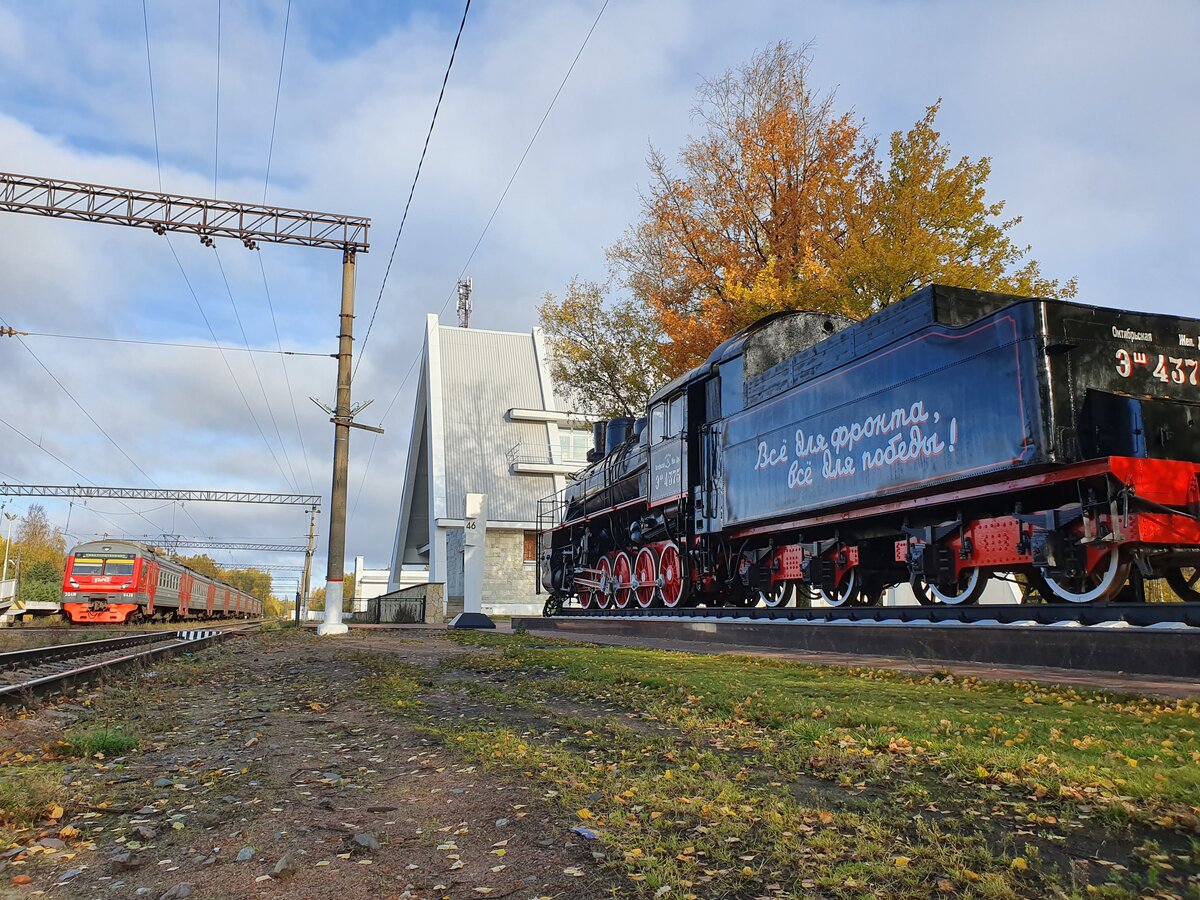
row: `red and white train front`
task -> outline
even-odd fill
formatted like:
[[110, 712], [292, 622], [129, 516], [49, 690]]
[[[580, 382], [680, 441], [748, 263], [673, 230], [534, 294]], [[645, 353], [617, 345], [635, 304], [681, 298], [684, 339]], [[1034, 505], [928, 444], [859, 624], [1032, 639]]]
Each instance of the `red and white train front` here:
[[135, 547], [128, 545], [101, 545], [93, 543], [78, 546], [67, 561], [63, 589], [63, 612], [74, 623], [122, 623], [138, 615], [148, 599], [139, 588], [149, 573], [150, 563]]

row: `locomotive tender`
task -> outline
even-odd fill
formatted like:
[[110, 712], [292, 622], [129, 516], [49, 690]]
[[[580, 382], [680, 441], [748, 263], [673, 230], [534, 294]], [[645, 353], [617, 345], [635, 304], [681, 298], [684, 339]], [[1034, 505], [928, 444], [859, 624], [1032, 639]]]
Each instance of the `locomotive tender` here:
[[996, 573], [1018, 573], [1048, 602], [1144, 598], [1144, 581], [1162, 577], [1183, 600], [1200, 599], [1200, 320], [931, 285], [859, 322], [811, 312], [787, 312], [767, 317], [720, 344], [702, 365], [666, 385], [649, 400], [646, 418], [597, 423], [591, 465], [539, 507], [539, 578], [549, 615], [573, 598], [583, 609], [697, 605], [777, 606], [819, 598], [829, 605], [878, 604], [885, 587], [908, 582], [921, 603], [973, 604]]
[[256, 618], [262, 615], [262, 601], [230, 585], [199, 573], [141, 544], [124, 541], [95, 541], [77, 545], [68, 557], [63, 583], [63, 613], [74, 623], [117, 623], [136, 622], [148, 618]]

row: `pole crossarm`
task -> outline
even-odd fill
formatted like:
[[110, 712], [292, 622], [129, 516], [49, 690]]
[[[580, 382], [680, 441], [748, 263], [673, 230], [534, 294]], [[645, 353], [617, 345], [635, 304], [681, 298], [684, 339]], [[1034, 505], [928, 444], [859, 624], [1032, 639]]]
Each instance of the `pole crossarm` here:
[[182, 548], [201, 549], [236, 550], [248, 550], [266, 552], [305, 552], [307, 548], [303, 545], [296, 545], [229, 541], [177, 539], [170, 539], [154, 542], [172, 549]]
[[0, 172], [0, 210], [37, 215], [149, 228], [162, 235], [170, 231], [198, 234], [207, 245], [215, 236], [237, 239], [253, 250], [258, 242], [289, 244], [341, 250], [352, 253], [368, 251], [369, 218], [340, 215], [264, 205], [185, 196]]
[[257, 492], [194, 490], [67, 485], [14, 485], [0, 482], [0, 496], [58, 497], [75, 498], [106, 498], [192, 502], [232, 502], [320, 507], [321, 497], [317, 495]]

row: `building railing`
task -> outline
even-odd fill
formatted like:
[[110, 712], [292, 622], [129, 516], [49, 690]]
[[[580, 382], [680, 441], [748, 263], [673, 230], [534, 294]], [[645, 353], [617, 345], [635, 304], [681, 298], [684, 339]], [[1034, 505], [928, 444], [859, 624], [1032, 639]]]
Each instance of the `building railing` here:
[[528, 442], [518, 442], [509, 449], [506, 454], [509, 465], [525, 464], [530, 465], [557, 465], [584, 468], [587, 464], [586, 459], [577, 459], [562, 453], [559, 448], [549, 444], [540, 444]]
[[357, 623], [376, 624], [422, 624], [426, 622], [428, 584], [418, 584], [368, 599], [365, 610], [353, 614], [353, 621]]

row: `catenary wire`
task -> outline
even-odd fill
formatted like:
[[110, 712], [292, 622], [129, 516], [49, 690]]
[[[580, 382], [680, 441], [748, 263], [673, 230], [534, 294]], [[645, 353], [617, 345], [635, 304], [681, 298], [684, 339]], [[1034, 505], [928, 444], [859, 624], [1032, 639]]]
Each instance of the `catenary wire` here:
[[370, 320], [352, 373], [356, 375], [358, 368], [361, 364], [386, 285], [395, 255], [407, 218], [443, 99], [470, 8], [471, 0], [467, 0], [456, 36], [424, 143], [405, 206], [400, 224], [393, 245]]
[[263, 204], [266, 204], [268, 187], [273, 153], [273, 149], [280, 99], [284, 64], [286, 56], [288, 32], [290, 20], [291, 0], [288, 0], [283, 33], [281, 54], [277, 80], [277, 85], [265, 174], [263, 196]]
[[294, 393], [290, 380], [286, 360], [286, 355], [296, 355], [283, 350], [278, 327], [273, 309], [273, 304], [264, 264], [260, 253], [257, 257], [261, 271], [265, 293], [277, 342], [278, 350], [285, 381], [285, 385], [290, 403], [297, 435], [301, 449], [308, 481], [310, 493], [315, 493], [315, 488], [306, 447], [298, 416]]
[[[49, 332], [19, 331], [15, 333], [28, 337], [32, 337], [105, 343], [114, 343], [214, 351], [220, 348], [210, 344], [195, 344], [191, 343], [108, 337], [89, 335], [79, 335]], [[280, 349], [260, 348], [249, 348], [231, 346], [223, 348], [228, 352], [247, 352], [257, 354], [275, 355], [281, 353], [287, 356], [329, 358], [332, 354], [306, 351], [285, 351]]]
[[[147, 7], [146, 0], [143, 0], [143, 18], [148, 80], [150, 88], [150, 100], [155, 148], [155, 156], [157, 176], [160, 192], [162, 188], [161, 155], [158, 136], [156, 105]], [[189, 510], [184, 509], [185, 515], [195, 524], [198, 529], [203, 530]], [[176, 261], [182, 272], [182, 266], [176, 256]], [[214, 159], [214, 190], [215, 188], [215, 168], [216, 164]], [[218, 37], [220, 30], [218, 25]]]
[[[472, 249], [455, 282], [462, 278], [478, 250], [531, 150], [606, 9], [610, 0], [604, 1], [542, 117]], [[418, 356], [414, 357], [380, 419], [381, 424], [386, 419], [415, 368]], [[351, 516], [357, 508], [370, 467], [378, 437], [374, 435], [351, 512]], [[438, 314], [440, 319], [456, 291], [457, 287], [451, 289]]]
[[214, 162], [213, 193], [214, 199], [217, 195], [218, 168], [219, 152], [219, 138], [221, 62], [222, 14], [222, 5], [221, 0], [217, 0], [217, 25], [216, 48], [216, 79], [214, 129]]
[[[280, 360], [297, 435], [301, 450], [310, 491], [315, 491], [309, 459], [300, 424], [293, 390], [282, 345], [265, 266], [260, 252], [258, 258], [267, 303], [280, 354]], [[264, 179], [263, 204], [266, 205], [273, 155], [273, 148], [279, 109], [290, 19], [291, 0], [288, 0], [284, 25], [271, 130]]]
[[193, 286], [190, 281], [175, 250], [168, 233], [165, 237], [182, 276], [208, 330], [234, 383], [235, 387], [248, 411], [267, 449], [285, 481], [287, 480], [287, 475], [282, 466], [247, 398], [219, 340]]
[[158, 183], [159, 191], [162, 192], [161, 161], [157, 125], [157, 120], [155, 108], [154, 85], [149, 34], [147, 0], [142, 0], [147, 68], [149, 81], [156, 166], [158, 174]]
[[[31, 445], [40, 450], [81, 479], [93, 485], [96, 483], [39, 442], [35, 440], [2, 417], [0, 417], [0, 423], [8, 428]], [[96, 513], [97, 516], [108, 522], [116, 528], [121, 529], [119, 524], [107, 518], [101, 513]], [[143, 521], [156, 528], [160, 527], [142, 514]], [[134, 511], [128, 504], [124, 504], [128, 510]], [[25, 482], [17, 481], [23, 485]]]
[[[298, 489], [298, 483], [274, 413], [273, 408], [264, 386], [254, 355], [249, 353], [249, 359], [269, 416], [286, 463], [291, 476], [289, 483], [294, 489]], [[247, 351], [250, 349], [248, 338], [235, 300], [220, 257], [218, 249], [214, 243], [213, 250], [223, 282]]]

